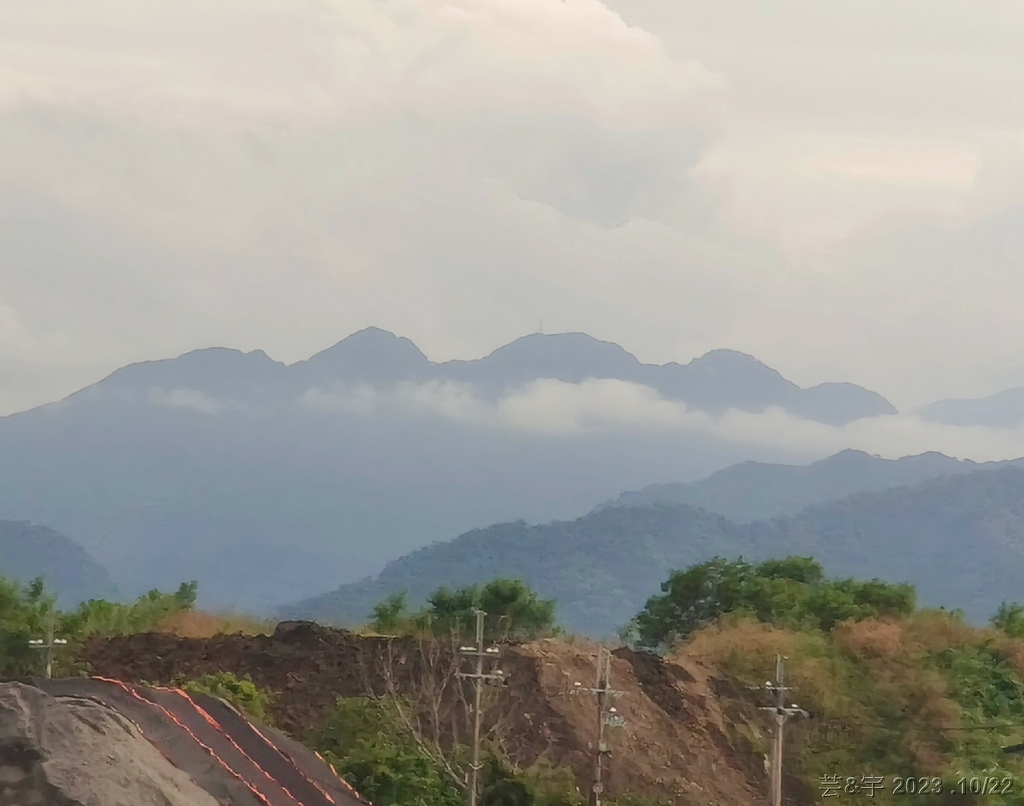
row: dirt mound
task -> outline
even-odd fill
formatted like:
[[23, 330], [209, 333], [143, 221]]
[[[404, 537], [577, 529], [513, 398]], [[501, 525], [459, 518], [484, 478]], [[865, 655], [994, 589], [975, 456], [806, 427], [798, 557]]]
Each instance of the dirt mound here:
[[[453, 681], [460, 661], [449, 649], [410, 639], [359, 636], [305, 622], [283, 623], [272, 636], [224, 635], [209, 639], [187, 639], [161, 633], [93, 641], [85, 647], [83, 658], [97, 675], [125, 680], [164, 684], [223, 671], [250, 676], [258, 685], [276, 692], [272, 713], [276, 725], [300, 740], [319, 725], [337, 698], [387, 692], [462, 691]], [[627, 724], [608, 733], [612, 755], [606, 767], [607, 794], [648, 792], [668, 795], [676, 804], [739, 806], [762, 800], [768, 784], [763, 758], [736, 736], [737, 723], [753, 735], [767, 727], [757, 712], [716, 696], [713, 675], [688, 659], [666, 663], [650, 655], [617, 649], [612, 662], [612, 686], [624, 692], [615, 702]], [[572, 767], [583, 790], [590, 786], [591, 746], [596, 718], [595, 703], [590, 696], [573, 696], [574, 682], [590, 687], [595, 681], [597, 646], [553, 640], [503, 648], [500, 664], [508, 680], [486, 716], [494, 735], [512, 759], [525, 767], [541, 759]], [[455, 733], [465, 729], [463, 702], [447, 693], [441, 719]]]

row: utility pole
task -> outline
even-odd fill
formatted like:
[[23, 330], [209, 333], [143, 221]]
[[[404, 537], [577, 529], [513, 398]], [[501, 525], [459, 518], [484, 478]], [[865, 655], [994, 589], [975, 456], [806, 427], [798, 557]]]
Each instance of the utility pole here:
[[45, 678], [48, 680], [52, 678], [53, 651], [55, 647], [62, 647], [68, 645], [68, 640], [54, 637], [55, 627], [55, 618], [53, 614], [49, 614], [47, 621], [46, 639], [32, 639], [28, 642], [31, 648], [41, 650], [45, 650]]
[[593, 769], [593, 782], [589, 801], [590, 806], [600, 806], [602, 794], [604, 790], [603, 777], [603, 758], [611, 752], [605, 741], [605, 728], [621, 727], [624, 723], [624, 719], [610, 703], [611, 698], [625, 693], [610, 688], [611, 666], [612, 653], [605, 647], [601, 647], [598, 651], [596, 685], [592, 688], [583, 687], [581, 683], [576, 682], [572, 694], [583, 692], [594, 693], [597, 702], [596, 723]]
[[[785, 707], [785, 693], [794, 689], [785, 686], [784, 656], [777, 655], [776, 664], [775, 682], [766, 681], [763, 688], [774, 696], [774, 705], [759, 709], [772, 712], [775, 717], [775, 724], [770, 772], [770, 792], [769, 803], [773, 806], [782, 806], [783, 753], [785, 725], [789, 718], [798, 717], [808, 718], [809, 714], [795, 704]], [[751, 687], [760, 690], [763, 687]]]
[[473, 680], [474, 690], [472, 759], [468, 797], [469, 806], [477, 806], [479, 771], [481, 767], [479, 758], [480, 754], [482, 715], [482, 686], [488, 682], [505, 682], [504, 674], [500, 669], [490, 673], [485, 673], [484, 668], [485, 659], [496, 660], [500, 653], [497, 646], [484, 647], [484, 619], [487, 613], [476, 608], [476, 645], [459, 647], [461, 656], [475, 659], [474, 671], [470, 673], [463, 672], [457, 673], [460, 678]]

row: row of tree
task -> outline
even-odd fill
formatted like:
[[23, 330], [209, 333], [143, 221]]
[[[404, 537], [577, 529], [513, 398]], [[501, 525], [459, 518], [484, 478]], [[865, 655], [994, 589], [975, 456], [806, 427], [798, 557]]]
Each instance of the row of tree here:
[[30, 646], [30, 640], [44, 638], [51, 628], [55, 635], [71, 642], [69, 649], [73, 658], [75, 645], [92, 636], [113, 636], [152, 631], [171, 615], [193, 609], [197, 596], [197, 584], [193, 582], [183, 584], [173, 594], [154, 590], [129, 603], [116, 603], [103, 600], [91, 600], [70, 611], [59, 611], [56, 606], [56, 597], [47, 591], [42, 579], [37, 579], [26, 586], [0, 577], [0, 676], [26, 676], [39, 670], [40, 656]]
[[[828, 631], [841, 622], [910, 614], [916, 608], [916, 592], [911, 585], [887, 583], [879, 580], [831, 579], [813, 558], [791, 557], [758, 563], [718, 558], [672, 573], [660, 589], [619, 635], [633, 647], [662, 651], [728, 613], [749, 615], [763, 622], [798, 628], [813, 628]], [[437, 590], [420, 609], [411, 612], [406, 594], [398, 592], [376, 606], [370, 616], [369, 628], [383, 634], [448, 634], [454, 631], [465, 637], [472, 629], [476, 608], [488, 613], [485, 629], [487, 640], [530, 640], [558, 633], [554, 601], [542, 599], [521, 580], [500, 579], [481, 586]], [[1024, 632], [1024, 608], [1004, 605], [1005, 619], [1018, 619]]]
[[[663, 650], [728, 613], [748, 614], [765, 623], [827, 630], [844, 621], [905, 615], [915, 610], [916, 596], [912, 586], [877, 580], [829, 579], [820, 564], [810, 558], [790, 557], [753, 564], [743, 560], [715, 559], [672, 573], [620, 635], [627, 643], [642, 649]], [[151, 592], [128, 604], [94, 599], [69, 612], [59, 612], [40, 579], [25, 587], [0, 577], [0, 674], [25, 674], [34, 666], [27, 640], [43, 636], [51, 619], [58, 634], [74, 641], [94, 635], [116, 635], [150, 631], [173, 614], [193, 609], [197, 591], [195, 582], [185, 583], [175, 593]], [[472, 635], [477, 608], [486, 612], [485, 637], [488, 641], [525, 641], [557, 634], [556, 602], [543, 599], [521, 580], [499, 579], [483, 585], [438, 589], [418, 609], [411, 609], [406, 593], [397, 593], [375, 606], [367, 628], [381, 634]], [[1024, 606], [1005, 603], [992, 623], [1024, 635]]]

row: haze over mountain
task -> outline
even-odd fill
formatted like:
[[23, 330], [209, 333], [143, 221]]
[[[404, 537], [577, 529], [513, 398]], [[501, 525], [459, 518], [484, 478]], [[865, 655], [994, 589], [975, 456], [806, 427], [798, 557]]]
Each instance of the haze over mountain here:
[[1005, 429], [1015, 429], [1024, 426], [1024, 387], [1005, 390], [985, 398], [971, 399], [953, 399], [938, 401], [922, 407], [917, 412], [921, 417], [932, 422], [958, 426], [978, 426]]
[[613, 379], [652, 388], [664, 399], [682, 402], [690, 408], [717, 415], [731, 409], [757, 413], [776, 406], [798, 417], [836, 425], [863, 418], [897, 413], [882, 396], [851, 384], [827, 383], [803, 390], [747, 354], [717, 349], [687, 364], [645, 365], [619, 346], [578, 333], [526, 335], [478, 360], [433, 363], [409, 340], [377, 328], [364, 329], [304, 361], [289, 366], [272, 360], [262, 350], [248, 353], [220, 348], [195, 351], [174, 359], [136, 364], [123, 368], [83, 393], [92, 394], [113, 391], [126, 394], [177, 393], [182, 406], [190, 400], [200, 407], [204, 399], [212, 406], [296, 398], [312, 390], [365, 385], [382, 388], [401, 383], [455, 383], [471, 385], [475, 392], [492, 398], [542, 379], [578, 384], [591, 379]]
[[628, 492], [602, 506], [641, 506], [653, 504], [683, 504], [723, 515], [739, 524], [797, 513], [812, 505], [840, 499], [858, 493], [912, 485], [941, 476], [995, 469], [1011, 464], [1022, 466], [1024, 461], [977, 463], [970, 460], [959, 460], [934, 452], [892, 460], [849, 449], [822, 460], [801, 466], [744, 462], [717, 472], [705, 479], [688, 484], [655, 484], [636, 492]]
[[131, 595], [197, 578], [205, 604], [260, 610], [295, 599], [298, 591], [327, 590], [377, 571], [391, 558], [469, 528], [518, 517], [539, 521], [576, 516], [621, 490], [668, 478], [696, 478], [743, 459], [802, 460], [814, 458], [813, 448], [764, 446], [739, 438], [724, 438], [705, 428], [714, 411], [784, 409], [827, 423], [891, 412], [884, 398], [860, 388], [837, 384], [802, 390], [749, 356], [719, 350], [687, 365], [645, 366], [619, 347], [578, 334], [526, 336], [480, 360], [432, 363], [408, 340], [371, 327], [291, 367], [262, 353], [216, 348], [129, 366], [56, 404], [0, 419], [0, 516], [31, 520], [75, 535]]
[[282, 611], [287, 617], [329, 619], [356, 624], [365, 623], [372, 606], [394, 592], [407, 591], [413, 605], [442, 585], [458, 586], [486, 582], [498, 576], [524, 579], [544, 597], [557, 599], [559, 620], [570, 630], [598, 636], [611, 635], [631, 618], [673, 570], [718, 556], [756, 560], [789, 555], [814, 556], [831, 575], [914, 583], [924, 605], [963, 609], [969, 618], [981, 622], [993, 614], [1002, 600], [1024, 599], [1024, 468], [1004, 468], [937, 477], [914, 486], [863, 493], [809, 508], [796, 515], [742, 525], [683, 504], [601, 508], [577, 520], [530, 527], [523, 522], [495, 525], [416, 552], [390, 563], [380, 575], [298, 603]]
[[39, 577], [44, 579], [46, 591], [57, 596], [59, 607], [73, 607], [92, 598], [114, 600], [119, 597], [119, 591], [107, 571], [97, 563], [83, 548], [68, 537], [45, 527], [22, 522], [0, 520], [0, 578], [26, 584]]
[[[597, 502], [670, 479], [688, 482], [743, 461], [807, 463], [842, 448], [883, 441], [889, 451], [898, 450], [907, 428], [911, 441], [931, 443], [934, 434], [903, 418], [878, 394], [847, 384], [824, 384], [803, 390], [754, 358], [728, 350], [716, 350], [688, 364], [644, 365], [620, 347], [582, 334], [527, 335], [477, 361], [430, 362], [410, 340], [370, 327], [299, 363], [278, 363], [261, 351], [198, 350], [177, 358], [130, 365], [59, 403], [0, 419], [0, 517], [27, 520], [70, 534], [113, 575], [128, 596], [197, 578], [202, 605], [263, 611], [296, 599], [299, 592], [327, 591], [378, 572], [389, 560], [441, 539], [496, 522], [565, 520], [590, 511]], [[854, 481], [823, 482], [825, 494], [860, 489]], [[1004, 459], [1014, 442], [992, 438], [989, 450]], [[819, 500], [794, 491], [788, 511], [798, 502]], [[830, 478], [828, 467], [808, 472]]]

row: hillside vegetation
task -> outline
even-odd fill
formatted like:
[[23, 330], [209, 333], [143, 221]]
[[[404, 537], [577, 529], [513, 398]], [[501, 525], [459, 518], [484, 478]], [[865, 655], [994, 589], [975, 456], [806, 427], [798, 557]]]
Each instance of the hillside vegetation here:
[[391, 563], [378, 575], [283, 609], [283, 616], [354, 625], [364, 622], [377, 601], [404, 590], [415, 607], [440, 585], [473, 585], [504, 575], [524, 580], [544, 598], [557, 600], [557, 620], [571, 631], [598, 637], [615, 635], [673, 569], [684, 568], [719, 555], [759, 560], [788, 555], [814, 556], [835, 574], [913, 583], [923, 604], [963, 609], [970, 620], [983, 624], [1004, 599], [1015, 599], [1024, 586], [1024, 469], [1010, 466], [995, 470], [940, 477], [915, 486], [864, 493], [806, 509], [798, 515], [743, 525], [685, 505], [603, 508], [577, 520], [530, 526], [522, 522], [491, 526], [415, 552]]
[[[978, 780], [989, 779], [979, 803], [1022, 803], [1020, 758], [1003, 750], [1024, 741], [1024, 643], [997, 630], [969, 628], [951, 613], [928, 612], [897, 619], [887, 618], [845, 623], [826, 633], [774, 626], [747, 617], [730, 619], [697, 632], [675, 652], [710, 665], [741, 686], [760, 686], [772, 676], [777, 653], [786, 656], [787, 683], [794, 687], [793, 700], [812, 715], [810, 719], [790, 724], [786, 761], [791, 776], [819, 792], [827, 776], [840, 776], [844, 786], [863, 786], [881, 775], [885, 789], [876, 795], [880, 803], [964, 802], [956, 797], [936, 798], [936, 791], [958, 795], [978, 794]], [[926, 780], [924, 793], [896, 792], [897, 779]], [[768, 751], [763, 737], [752, 731], [746, 734], [753, 747]], [[746, 730], [737, 725], [738, 736]]]
[[[819, 803], [827, 784], [838, 780], [844, 798], [858, 788], [881, 803], [1019, 804], [1023, 781], [1020, 757], [1003, 750], [1024, 741], [1024, 607], [1002, 606], [988, 628], [969, 627], [958, 612], [917, 609], [915, 591], [907, 585], [828, 577], [813, 559], [791, 557], [756, 564], [720, 558], [673, 573], [635, 618], [629, 642], [662, 650], [665, 659], [624, 648], [616, 650], [612, 682], [627, 694], [616, 702], [628, 724], [610, 737], [614, 751], [607, 766], [614, 795], [624, 803], [745, 806], [766, 791], [763, 757], [769, 751], [771, 718], [758, 709], [771, 701], [761, 686], [774, 675], [777, 655], [783, 654], [792, 697], [810, 716], [788, 724], [785, 759], [787, 803]], [[244, 639], [227, 636], [206, 642], [138, 635], [89, 643], [89, 660], [105, 674], [171, 682], [183, 673], [245, 706], [264, 710], [327, 755], [355, 786], [379, 804], [459, 803], [468, 735], [452, 674], [451, 645], [465, 642], [471, 608], [485, 604], [503, 613], [522, 638], [551, 631], [545, 604], [519, 583], [508, 580], [473, 589], [437, 591], [425, 611], [408, 613], [400, 596], [379, 604], [373, 633], [387, 627], [408, 637], [389, 638], [293, 628], [274, 636]], [[505, 647], [501, 658], [511, 686], [488, 695], [486, 798], [482, 802], [579, 806], [587, 786], [592, 705], [564, 695], [572, 680], [592, 680], [594, 645], [558, 638]], [[518, 793], [514, 801], [499, 799], [510, 788]], [[575, 787], [561, 776], [572, 769]]]
[[[837, 785], [845, 796], [868, 792], [880, 803], [1024, 804], [1022, 756], [1005, 750], [1024, 743], [1024, 606], [1003, 602], [987, 627], [970, 627], [959, 612], [920, 609], [910, 585], [827, 575], [818, 561], [793, 555], [756, 563], [720, 557], [672, 572], [635, 615], [614, 654], [613, 684], [626, 692], [617, 703], [628, 724], [610, 736], [614, 751], [607, 768], [612, 804], [707, 806], [709, 794], [721, 806], [745, 805], [763, 793], [772, 719], [759, 709], [771, 701], [763, 681], [773, 679], [777, 656], [784, 656], [790, 696], [808, 715], [788, 723], [785, 760], [787, 802], [809, 806]], [[457, 682], [458, 647], [468, 640], [475, 608], [488, 608], [487, 639], [507, 642], [500, 656], [509, 686], [487, 692], [482, 806], [582, 806], [589, 775], [592, 704], [568, 695], [574, 680], [593, 680], [595, 645], [562, 636], [553, 620], [554, 606], [517, 579], [496, 579], [485, 585], [436, 589], [421, 610], [411, 610], [401, 594], [378, 603], [368, 636], [294, 624], [250, 636], [219, 632], [214, 616], [194, 617], [195, 586], [188, 583], [172, 594], [154, 592], [127, 606], [93, 601], [72, 612], [57, 612], [41, 584], [0, 586], [0, 626], [5, 674], [26, 674], [41, 662], [26, 644], [51, 618], [73, 643], [58, 660], [58, 674], [95, 673], [138, 682], [171, 683], [226, 698], [259, 719], [275, 723], [324, 754], [350, 782], [381, 806], [460, 803], [466, 787], [468, 729], [465, 688]], [[213, 638], [175, 637], [176, 627], [198, 632], [196, 621], [215, 634]], [[218, 626], [237, 630], [242, 624], [225, 619]]]

